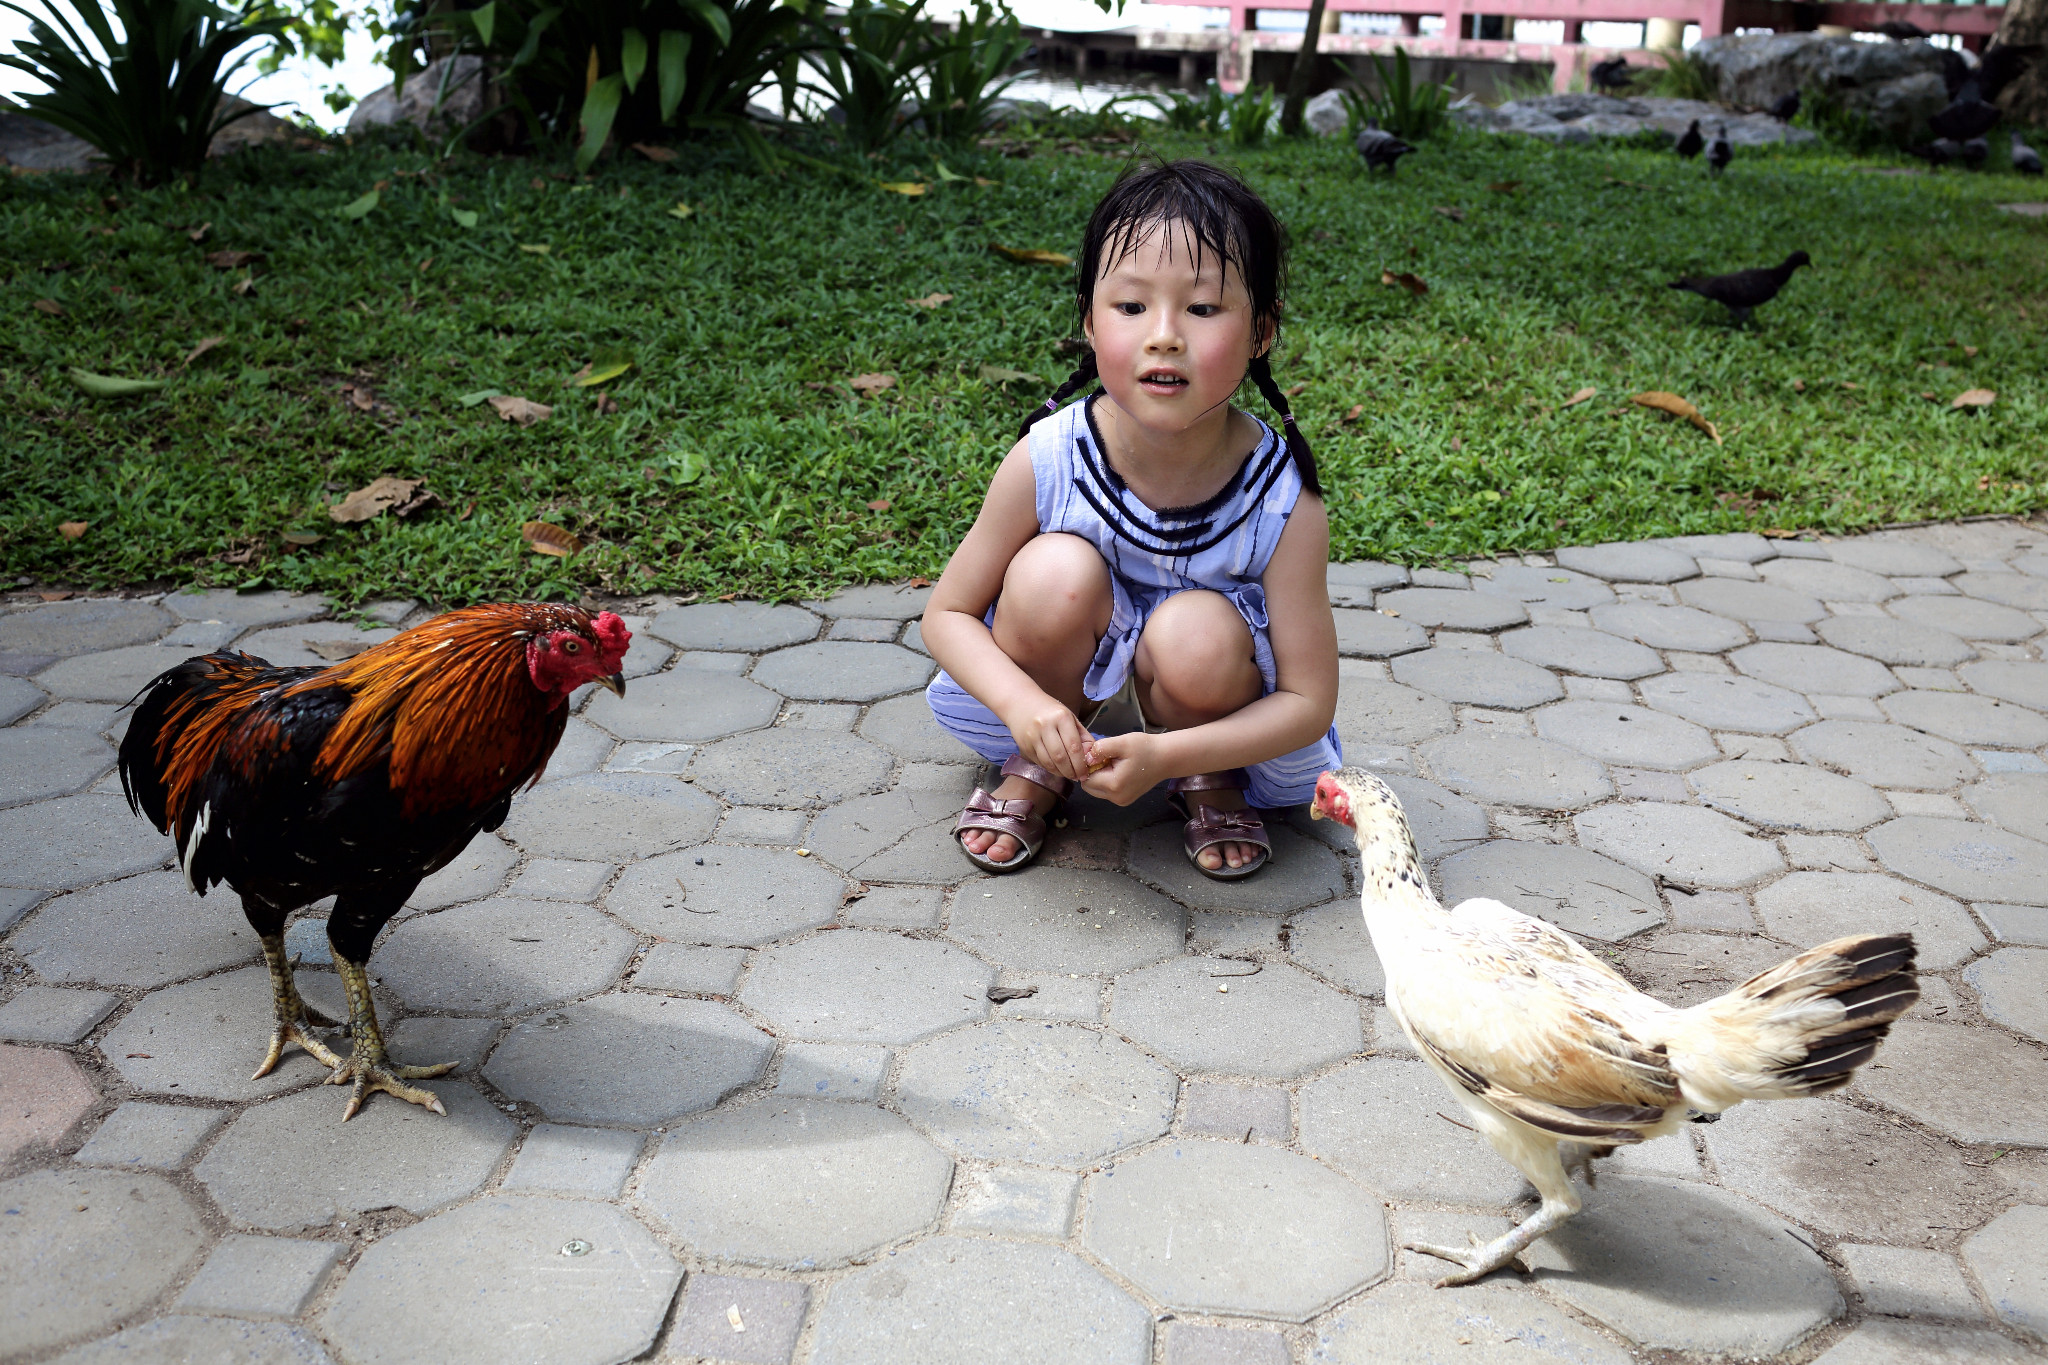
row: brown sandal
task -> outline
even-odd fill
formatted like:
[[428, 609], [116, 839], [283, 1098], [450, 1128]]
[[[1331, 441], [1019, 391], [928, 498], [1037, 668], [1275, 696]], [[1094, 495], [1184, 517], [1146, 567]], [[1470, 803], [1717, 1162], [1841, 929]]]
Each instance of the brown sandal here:
[[[1206, 877], [1220, 881], [1240, 880], [1259, 870], [1271, 859], [1272, 845], [1257, 810], [1249, 806], [1233, 811], [1202, 805], [1192, 805], [1179, 793], [1230, 789], [1243, 790], [1248, 786], [1248, 776], [1242, 768], [1215, 774], [1200, 774], [1168, 781], [1168, 800], [1185, 819], [1183, 834], [1184, 851], [1191, 865]], [[1213, 845], [1232, 842], [1255, 844], [1262, 850], [1258, 856], [1236, 869], [1226, 863], [1213, 870], [1201, 864], [1198, 854]]]
[[[1014, 838], [1023, 850], [1006, 862], [999, 863], [961, 847], [964, 856], [975, 866], [994, 875], [1022, 869], [1035, 859], [1044, 843], [1047, 827], [1045, 817], [1035, 813], [1031, 799], [996, 799], [977, 786], [969, 798], [951, 832], [956, 839], [967, 830], [982, 830]], [[1052, 791], [1056, 800], [1045, 814], [1050, 815], [1069, 793], [1072, 784], [1016, 754], [1001, 764], [1001, 775], [1019, 777]]]

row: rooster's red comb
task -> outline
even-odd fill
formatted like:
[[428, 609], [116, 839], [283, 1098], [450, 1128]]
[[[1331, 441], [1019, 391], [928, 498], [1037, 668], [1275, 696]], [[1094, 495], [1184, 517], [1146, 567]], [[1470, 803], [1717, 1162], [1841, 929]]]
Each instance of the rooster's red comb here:
[[612, 611], [600, 611], [592, 620], [592, 630], [598, 644], [601, 657], [615, 666], [624, 658], [631, 640], [631, 634], [622, 618]]

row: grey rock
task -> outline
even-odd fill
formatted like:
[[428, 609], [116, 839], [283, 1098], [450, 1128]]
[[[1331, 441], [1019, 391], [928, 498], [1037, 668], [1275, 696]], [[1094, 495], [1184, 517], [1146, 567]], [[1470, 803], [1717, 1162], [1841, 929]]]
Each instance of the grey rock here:
[[472, 1015], [502, 1015], [600, 990], [623, 970], [637, 946], [632, 936], [590, 907], [502, 898], [405, 920], [392, 929], [373, 957], [384, 983], [414, 1008]]
[[1252, 965], [1233, 960], [1189, 957], [1142, 969], [1118, 979], [1110, 1014], [1111, 1023], [1126, 1036], [1167, 1058], [1185, 1074], [1204, 1072], [1287, 1079], [1361, 1050], [1365, 1043], [1358, 1005], [1292, 966], [1268, 963], [1252, 972]]
[[729, 995], [734, 989], [747, 957], [746, 951], [740, 948], [698, 947], [664, 942], [653, 945], [634, 973], [632, 983], [638, 989], [717, 996]]
[[10, 725], [48, 702], [49, 696], [25, 678], [0, 675], [0, 725]]
[[408, 910], [434, 910], [488, 896], [501, 888], [517, 859], [517, 852], [494, 833], [481, 831], [448, 865], [421, 882], [407, 902]]
[[1480, 593], [1513, 598], [1532, 608], [1539, 607], [1567, 610], [1581, 610], [1613, 602], [1614, 594], [1603, 581], [1562, 568], [1544, 568], [1510, 564], [1496, 567], [1490, 577], [1473, 579], [1472, 588]]
[[[1545, 668], [1595, 678], [1633, 680], [1664, 671], [1664, 664], [1653, 651], [1642, 645], [1599, 630], [1541, 625], [1502, 634], [1501, 647], [1504, 654]], [[1655, 608], [1666, 611], [1684, 610], [1675, 608]]]
[[[450, 1365], [493, 1365], [517, 1359], [574, 1365], [607, 1365], [635, 1358], [652, 1346], [682, 1277], [682, 1269], [650, 1233], [619, 1208], [591, 1201], [499, 1196], [465, 1206], [384, 1236], [365, 1251], [320, 1321], [348, 1361], [432, 1360]], [[580, 1256], [565, 1255], [573, 1243], [589, 1247]]]
[[1644, 680], [1639, 686], [1644, 701], [1649, 707], [1685, 718], [1714, 730], [1753, 734], [1784, 734], [1816, 718], [1810, 703], [1796, 693], [1753, 679], [1724, 674], [1672, 673]]
[[936, 1220], [951, 1181], [952, 1163], [897, 1117], [867, 1106], [776, 1097], [683, 1125], [668, 1135], [640, 1181], [640, 1199], [680, 1242], [702, 1256], [751, 1264], [806, 1270], [837, 1265], [925, 1228]]
[[151, 873], [96, 886], [54, 899], [11, 936], [10, 946], [27, 960], [44, 980], [152, 988], [249, 960], [259, 953], [258, 941], [232, 891], [223, 885], [204, 899], [193, 894], [176, 873]]
[[468, 55], [434, 60], [407, 81], [402, 91], [392, 83], [368, 93], [351, 111], [346, 130], [352, 137], [363, 137], [382, 127], [408, 124], [439, 140], [460, 133], [483, 113], [483, 64], [480, 58]]
[[[1477, 1285], [1441, 1290], [1417, 1284], [1397, 1284], [1380, 1289], [1321, 1327], [1311, 1359], [1318, 1365], [1374, 1365], [1383, 1361], [1456, 1361], [1471, 1365], [1527, 1365], [1538, 1360], [1568, 1362], [1572, 1365], [1628, 1365], [1631, 1355], [1537, 1295], [1490, 1281]], [[1426, 1263], [1442, 1271], [1447, 1263], [1431, 1260]]]
[[1399, 657], [1392, 666], [1396, 680], [1449, 701], [1505, 709], [1521, 710], [1563, 697], [1563, 686], [1550, 671], [1531, 663], [1487, 650], [1438, 648]]
[[173, 845], [128, 810], [124, 799], [116, 793], [91, 792], [0, 811], [0, 863], [9, 882], [22, 887], [64, 889], [131, 875], [164, 865], [172, 857]]
[[[195, 1168], [195, 1174], [234, 1224], [274, 1230], [316, 1227], [342, 1217], [391, 1206], [424, 1215], [475, 1193], [510, 1149], [518, 1131], [512, 1121], [467, 1083], [440, 1080], [425, 1083], [447, 1107], [446, 1117], [407, 1103], [374, 1100], [345, 1125], [339, 1119], [344, 1093], [323, 1085], [249, 1109], [234, 1120]], [[321, 1131], [326, 1141], [309, 1144], [305, 1135]]]
[[1594, 701], [1565, 701], [1535, 712], [1536, 731], [1541, 738], [1560, 743], [1608, 763], [1644, 768], [1681, 771], [1704, 764], [1719, 756], [1720, 752], [1708, 731], [1679, 718], [1636, 706]]
[[[249, 1074], [263, 1057], [274, 1021], [267, 971], [252, 967], [159, 990], [135, 1005], [105, 1036], [100, 1047], [124, 1079], [139, 1091], [189, 1098], [248, 1100], [271, 1095], [323, 1078], [327, 1070], [298, 1049], [290, 1049], [276, 1070], [258, 1081]], [[315, 973], [301, 973], [301, 986], [308, 987]], [[339, 1104], [337, 1092], [327, 1092]]]
[[[1839, 1242], [1835, 1250], [1847, 1268], [1869, 1312], [1891, 1316], [1966, 1320], [1981, 1317], [1981, 1311], [1953, 1255], [1933, 1250], [1850, 1243]], [[1918, 1358], [1917, 1354], [1908, 1352], [1905, 1358]]]
[[1907, 137], [1946, 102], [1940, 53], [1925, 43], [1857, 43], [1845, 36], [1791, 33], [1766, 35], [1721, 35], [1696, 45], [1692, 55], [1716, 83], [1722, 101], [1762, 109], [1786, 93], [1804, 90], [1823, 92], [1895, 137]]
[[1854, 1088], [1861, 1093], [1964, 1143], [2048, 1147], [2048, 1068], [2041, 1065], [2037, 1051], [1993, 1030], [1905, 1019], [1894, 1024], [1883, 1047], [1885, 1067], [1859, 1070]]
[[116, 599], [87, 599], [48, 604], [30, 610], [10, 613], [0, 618], [0, 653], [66, 656], [99, 652], [149, 641], [167, 632], [173, 621], [160, 609], [144, 602]]
[[873, 701], [924, 686], [934, 670], [931, 660], [895, 645], [878, 643], [829, 642], [797, 646], [771, 654], [755, 666], [753, 678], [789, 698], [800, 700]]
[[1885, 577], [1844, 563], [1810, 559], [1780, 558], [1763, 564], [1757, 572], [1763, 581], [1794, 592], [1832, 602], [1882, 602], [1899, 595], [1899, 590]]
[[[670, 1352], [688, 1356], [703, 1355], [739, 1365], [789, 1365], [806, 1316], [811, 1291], [806, 1284], [752, 1277], [721, 1276], [698, 1272], [691, 1275], [667, 1342]], [[739, 1315], [736, 1328], [731, 1315]]]
[[1399, 684], [1369, 678], [1345, 677], [1340, 679], [1336, 720], [1339, 735], [1351, 743], [1411, 744], [1453, 732], [1455, 726], [1450, 706], [1440, 699]]
[[1181, 1129], [1191, 1134], [1243, 1141], [1250, 1137], [1282, 1145], [1292, 1141], [1293, 1125], [1289, 1092], [1276, 1086], [1204, 1081], [1190, 1083], [1186, 1088], [1186, 1110]]
[[1698, 570], [1692, 557], [1661, 545], [1639, 542], [1621, 542], [1590, 546], [1563, 547], [1554, 555], [1560, 566], [1612, 582], [1651, 583], [1671, 583], [1697, 576]]
[[1388, 616], [1378, 611], [1356, 610], [1341, 607], [1333, 611], [1340, 655], [1348, 657], [1385, 658], [1427, 648], [1429, 641], [1426, 631], [1413, 622]]
[[1030, 876], [995, 879], [986, 895], [965, 894], [956, 901], [949, 926], [949, 935], [988, 960], [1008, 969], [1113, 975], [1178, 954], [1184, 941], [1185, 916], [1177, 905], [1119, 873], [1045, 866]]
[[581, 859], [597, 855], [613, 861], [650, 857], [707, 838], [721, 813], [717, 802], [674, 778], [652, 774], [607, 773], [573, 777], [545, 785], [516, 800], [502, 832], [532, 855]]
[[957, 1024], [979, 1021], [989, 1013], [986, 989], [993, 982], [994, 971], [955, 947], [873, 931], [846, 930], [763, 951], [739, 997], [745, 1005], [770, 1020], [782, 1036], [812, 1041], [905, 1044]]
[[2023, 1206], [2007, 1210], [1964, 1243], [1963, 1255], [2002, 1321], [2035, 1340], [2048, 1341], [2048, 1207]]
[[1446, 860], [1439, 871], [1446, 905], [1478, 897], [1495, 899], [1521, 912], [1587, 938], [1612, 942], [1661, 926], [1663, 917], [1656, 889], [1649, 877], [1589, 849], [1568, 845], [1501, 840], [1481, 845]]
[[223, 1110], [128, 1101], [116, 1107], [75, 1155], [80, 1164], [171, 1169], [182, 1165], [228, 1116]]
[[1891, 1362], [1912, 1361], [1919, 1365], [2023, 1365], [2035, 1357], [2005, 1337], [1987, 1329], [1873, 1319], [1867, 1320], [1817, 1359], [1814, 1365], [1887, 1365]]
[[2005, 773], [1992, 775], [1963, 790], [1962, 797], [1977, 814], [2013, 832], [2048, 844], [2048, 775], [2037, 773]]
[[1748, 632], [1738, 623], [1696, 608], [1629, 601], [1592, 609], [1589, 615], [1595, 629], [1629, 639], [1651, 648], [1713, 653], [1740, 645], [1749, 639]]
[[498, 1045], [483, 1074], [506, 1095], [533, 1103], [552, 1120], [647, 1127], [708, 1108], [764, 1072], [774, 1047], [772, 1038], [723, 1005], [707, 1001], [667, 998], [635, 993], [612, 993], [560, 1007], [523, 1021]]
[[516, 899], [542, 899], [575, 902], [591, 900], [603, 890], [605, 884], [616, 869], [608, 863], [561, 859], [534, 859], [509, 888], [509, 894]]
[[688, 776], [697, 785], [735, 803], [779, 807], [832, 805], [856, 796], [878, 792], [888, 784], [894, 764], [888, 751], [859, 739], [804, 730], [770, 729], [728, 739], [698, 750], [691, 763]]
[[1348, 898], [1312, 909], [1291, 921], [1290, 954], [1303, 965], [1344, 988], [1361, 995], [1376, 996], [1384, 992], [1385, 974], [1356, 902]]
[[502, 1187], [508, 1191], [561, 1194], [599, 1199], [617, 1199], [644, 1143], [641, 1134], [545, 1123], [536, 1125], [527, 1136]]
[[1968, 640], [2014, 643], [2031, 639], [2046, 629], [2041, 621], [2025, 612], [1972, 598], [1941, 595], [1910, 596], [1892, 601], [1886, 606], [1892, 615], [1907, 622], [1952, 633]]
[[1946, 667], [1975, 658], [1978, 652], [1956, 635], [1938, 627], [1874, 616], [1832, 617], [1817, 624], [1815, 629], [1820, 638], [1838, 649], [1862, 655], [1885, 664]]
[[2048, 711], [2048, 664], [2013, 660], [1984, 660], [1962, 666], [1958, 671], [1963, 681], [1976, 692], [1996, 697], [2038, 710]]
[[759, 946], [833, 921], [849, 888], [845, 880], [818, 861], [785, 850], [717, 845], [705, 845], [635, 864], [622, 874], [604, 902], [611, 912], [643, 932], [680, 942], [732, 946]]
[[775, 1093], [824, 1100], [849, 1100], [873, 1103], [878, 1097], [893, 1054], [889, 1048], [872, 1045], [790, 1043], [783, 1047], [782, 1065]]
[[1645, 873], [1683, 883], [1722, 889], [1743, 887], [1783, 868], [1783, 861], [1774, 845], [1752, 837], [1742, 825], [1715, 812], [1695, 807], [1643, 802], [1608, 806], [1576, 816], [1574, 822], [1581, 844]]
[[55, 727], [31, 726], [0, 730], [0, 806], [11, 806], [81, 791], [113, 767], [114, 750], [95, 735], [83, 730]]
[[1893, 694], [1880, 702], [1886, 715], [1896, 723], [1958, 743], [2032, 749], [2048, 744], [2048, 718], [2024, 707], [1992, 697], [1954, 692], [1913, 690]]
[[1971, 964], [1962, 975], [1977, 992], [1985, 1015], [1993, 1020], [2041, 1042], [2048, 1042], [2048, 949], [2007, 946]]
[[1429, 742], [1421, 750], [1433, 776], [1456, 792], [1482, 802], [1549, 810], [1567, 810], [1587, 806], [1613, 795], [1613, 787], [1602, 765], [1558, 743], [1524, 736], [1465, 733]]
[[2033, 575], [2004, 572], [1987, 573], [1970, 571], [1949, 580], [1953, 585], [1968, 595], [2017, 609], [2033, 612], [2048, 611], [2048, 581]]
[[1064, 1239], [1070, 1230], [1080, 1178], [1076, 1173], [1031, 1167], [998, 1165], [963, 1169], [956, 1174], [953, 1194], [954, 1210], [948, 1222], [951, 1230]]
[[1084, 1165], [1165, 1133], [1172, 1118], [1177, 1084], [1173, 1074], [1118, 1038], [1073, 1025], [997, 1020], [919, 1044], [905, 1052], [897, 1074], [895, 1107], [956, 1154], [979, 1159], [1068, 1166]]
[[816, 639], [820, 625], [817, 617], [793, 605], [772, 606], [755, 602], [703, 603], [663, 611], [648, 624], [649, 632], [685, 649], [752, 653]]
[[852, 617], [904, 621], [922, 616], [932, 592], [930, 587], [915, 587], [908, 584], [871, 583], [840, 590], [829, 599], [805, 602], [805, 606], [831, 618]]
[[1689, 782], [1705, 804], [1753, 824], [1798, 831], [1855, 831], [1877, 824], [1893, 814], [1883, 795], [1861, 782], [1812, 766], [1739, 760], [1715, 765], [1690, 774]]
[[174, 1303], [178, 1311], [255, 1318], [295, 1318], [301, 1314], [346, 1248], [342, 1242], [304, 1240], [229, 1234], [214, 1250]]
[[975, 763], [980, 761], [978, 755], [938, 725], [924, 696], [919, 693], [881, 701], [870, 708], [858, 726], [858, 733], [910, 762]]
[[1158, 1300], [1179, 1311], [1258, 1316], [1298, 1322], [1386, 1275], [1390, 1267], [1384, 1213], [1377, 1198], [1313, 1160], [1277, 1149], [1229, 1143], [1187, 1142], [1163, 1146], [1131, 1158], [1089, 1179], [1083, 1240], [1093, 1253]]
[[33, 985], [24, 987], [0, 1009], [0, 1040], [72, 1045], [85, 1038], [121, 1001], [112, 993], [84, 990], [69, 990]]
[[1826, 613], [1820, 602], [1810, 596], [1765, 583], [1723, 578], [1701, 578], [1680, 585], [1677, 591], [1684, 604], [1725, 617], [1753, 623], [1787, 623], [1802, 624], [1820, 619]]
[[1522, 1176], [1474, 1134], [1437, 1116], [1439, 1112], [1463, 1112], [1426, 1063], [1374, 1057], [1315, 1080], [1301, 1090], [1301, 1147], [1374, 1190], [1398, 1200], [1421, 1200], [1492, 1209], [1514, 1203], [1527, 1188]]
[[1863, 697], [1875, 697], [1899, 690], [1899, 682], [1884, 665], [1860, 656], [1817, 645], [1774, 643], [1759, 643], [1735, 651], [1729, 658], [1744, 674], [1803, 693]]
[[766, 688], [740, 678], [696, 668], [679, 667], [669, 672], [632, 683], [623, 699], [606, 691], [597, 693], [588, 710], [588, 719], [623, 740], [690, 742], [706, 741], [768, 725], [780, 710], [781, 700]]
[[1792, 738], [1796, 750], [1806, 760], [1843, 770], [1852, 776], [1884, 787], [1927, 790], [1948, 789], [1976, 775], [1978, 767], [1961, 748], [1945, 740], [1898, 726], [1863, 721], [1829, 720], [1802, 730]]
[[1334, 136], [1347, 128], [1347, 115], [1338, 90], [1327, 90], [1310, 98], [1303, 108], [1303, 120], [1307, 127], [1318, 136]]
[[315, 1338], [298, 1328], [282, 1324], [180, 1314], [152, 1320], [55, 1357], [55, 1365], [182, 1365], [202, 1361], [209, 1365], [332, 1365], [331, 1359]]
[[1472, 631], [1492, 631], [1527, 623], [1528, 610], [1512, 598], [1473, 593], [1468, 590], [1436, 587], [1418, 587], [1382, 592], [1375, 600], [1381, 614], [1391, 611], [1404, 621], [1424, 627]]
[[1254, 876], [1240, 881], [1217, 881], [1201, 875], [1187, 860], [1179, 824], [1160, 824], [1140, 831], [1133, 838], [1129, 862], [1132, 873], [1195, 909], [1259, 913], [1285, 913], [1344, 894], [1345, 883], [1340, 860], [1328, 846], [1267, 819], [1267, 832], [1273, 848], [1272, 861]]

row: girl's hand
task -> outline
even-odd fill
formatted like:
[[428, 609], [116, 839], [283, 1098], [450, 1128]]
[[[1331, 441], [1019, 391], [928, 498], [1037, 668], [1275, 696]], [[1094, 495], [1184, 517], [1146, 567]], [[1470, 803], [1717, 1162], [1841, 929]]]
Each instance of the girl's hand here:
[[1080, 781], [1088, 776], [1089, 760], [1087, 751], [1090, 737], [1072, 710], [1051, 697], [1042, 693], [1024, 714], [1003, 717], [1023, 756], [1035, 764], [1069, 780]]
[[1089, 755], [1100, 768], [1082, 782], [1083, 790], [1121, 806], [1128, 806], [1161, 781], [1156, 759], [1156, 739], [1138, 731], [1092, 740]]

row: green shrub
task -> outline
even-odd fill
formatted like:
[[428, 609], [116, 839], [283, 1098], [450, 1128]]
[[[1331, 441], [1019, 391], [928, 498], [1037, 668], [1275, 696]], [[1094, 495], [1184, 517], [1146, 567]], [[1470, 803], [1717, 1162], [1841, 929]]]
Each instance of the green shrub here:
[[924, 86], [919, 115], [926, 137], [949, 142], [967, 141], [986, 128], [993, 104], [1022, 73], [1005, 77], [1004, 73], [1030, 50], [1031, 42], [1022, 35], [1020, 22], [1007, 9], [995, 10], [984, 0], [971, 13], [961, 11], [949, 41], [935, 42], [924, 66]]
[[1849, 107], [1837, 97], [1816, 87], [1802, 89], [1801, 107], [1792, 122], [1815, 133], [1825, 142], [1854, 153], [1866, 153], [1883, 148], [1892, 148], [1901, 144], [1859, 110]]
[[1210, 80], [1199, 98], [1179, 91], [1142, 97], [1158, 108], [1168, 128], [1178, 132], [1222, 132], [1229, 107], [1229, 99], [1216, 81]]
[[932, 26], [922, 13], [924, 0], [906, 4], [891, 0], [855, 0], [843, 16], [815, 20], [820, 39], [819, 50], [803, 61], [807, 73], [800, 83], [831, 100], [845, 121], [829, 129], [861, 151], [877, 151], [896, 139], [907, 127], [906, 107], [914, 103], [918, 90], [918, 76], [931, 54]]
[[1369, 54], [1378, 80], [1379, 90], [1344, 91], [1348, 123], [1357, 125], [1350, 130], [1351, 136], [1370, 119], [1384, 130], [1413, 143], [1421, 141], [1438, 131], [1449, 120], [1449, 107], [1456, 90], [1448, 83], [1414, 82], [1406, 48], [1396, 45], [1391, 75], [1376, 54]]
[[1254, 148], [1263, 146], [1279, 111], [1280, 100], [1269, 86], [1249, 87], [1229, 98], [1225, 122], [1230, 142], [1241, 148]]
[[1644, 93], [1663, 97], [1704, 101], [1717, 101], [1719, 97], [1718, 85], [1712, 71], [1701, 61], [1679, 48], [1663, 48], [1656, 51], [1664, 59], [1664, 66], [1654, 82], [1648, 86]]

